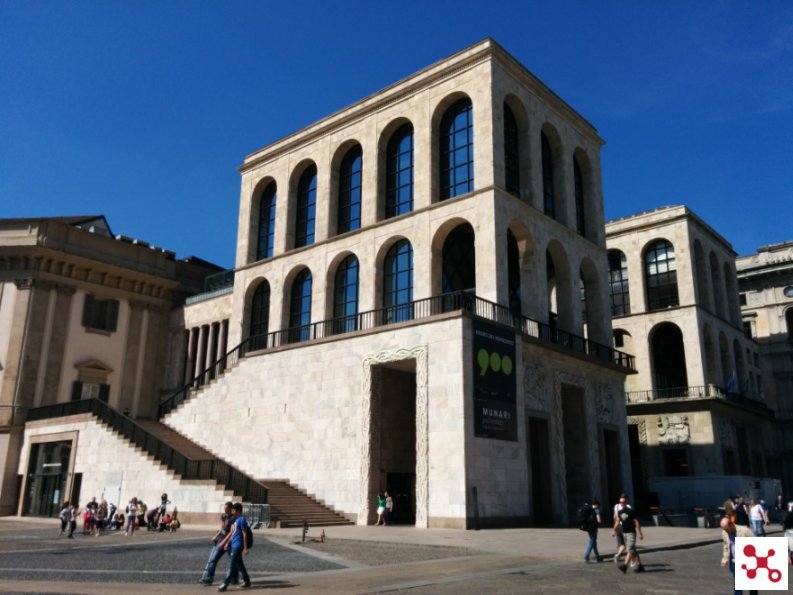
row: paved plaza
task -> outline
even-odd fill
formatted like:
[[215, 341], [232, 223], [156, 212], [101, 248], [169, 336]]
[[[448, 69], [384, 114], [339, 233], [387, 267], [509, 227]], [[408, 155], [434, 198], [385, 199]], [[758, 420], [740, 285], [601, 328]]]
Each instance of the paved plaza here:
[[[311, 529], [304, 545], [299, 530], [256, 530], [255, 546], [246, 560], [255, 591], [286, 589], [289, 594], [318, 593], [398, 593], [423, 594], [482, 593], [729, 593], [732, 588], [730, 574], [720, 567], [721, 547], [718, 529], [647, 527], [641, 544], [646, 572], [621, 574], [611, 561], [586, 564], [581, 559], [587, 536], [576, 529], [514, 529], [479, 531], [423, 530], [407, 527], [326, 527], [326, 543], [315, 542], [321, 529]], [[169, 593], [209, 593], [217, 591], [197, 584], [210, 549], [211, 527], [189, 527], [172, 534], [141, 532], [127, 538], [123, 533], [106, 533], [98, 537], [78, 535], [72, 541], [60, 536], [56, 520], [0, 519], [0, 592], [5, 593], [80, 593], [84, 594]], [[607, 531], [601, 531], [601, 552], [610, 556], [614, 551]], [[226, 568], [222, 561], [216, 581]]]

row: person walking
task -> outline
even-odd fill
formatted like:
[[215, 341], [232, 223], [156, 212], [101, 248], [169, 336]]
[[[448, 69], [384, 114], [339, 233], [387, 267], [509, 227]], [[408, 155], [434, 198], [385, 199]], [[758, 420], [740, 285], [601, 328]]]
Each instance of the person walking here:
[[[625, 541], [622, 532], [621, 525], [617, 525], [616, 532], [612, 532], [612, 536], [616, 536], [616, 542], [617, 550], [614, 557], [615, 564], [619, 564], [620, 555], [625, 552]], [[624, 507], [631, 508], [628, 502], [626, 493], [622, 493], [619, 498], [618, 503], [615, 504], [613, 508], [613, 514], [612, 523], [616, 523], [618, 519], [618, 513], [620, 509]]]
[[77, 525], [77, 521], [79, 517], [79, 507], [75, 504], [73, 502], [70, 506], [70, 514], [69, 529], [68, 538], [72, 539]]
[[393, 499], [386, 490], [385, 494], [385, 525], [393, 525], [393, 514], [394, 506]]
[[235, 503], [232, 505], [233, 521], [230, 533], [221, 542], [223, 549], [228, 549], [230, 553], [230, 557], [229, 566], [223, 582], [218, 588], [218, 592], [225, 592], [232, 579], [236, 572], [240, 573], [243, 579], [243, 588], [248, 588], [252, 585], [244, 563], [243, 556], [249, 554], [249, 548], [248, 533], [250, 529], [245, 518], [242, 514], [242, 503]]
[[768, 517], [760, 502], [756, 499], [752, 498], [749, 505], [749, 519], [752, 532], [755, 537], [764, 536], [763, 525], [768, 522]]
[[[227, 501], [224, 505], [223, 512], [220, 519], [221, 523], [219, 528], [211, 539], [213, 547], [201, 578], [199, 582], [205, 586], [209, 586], [213, 583], [216, 570], [217, 564], [223, 556], [225, 552], [221, 545], [230, 532], [234, 518], [233, 513], [233, 502]], [[238, 583], [238, 576], [235, 574], [232, 578], [231, 583]]]
[[[753, 532], [746, 526], [736, 524], [733, 520], [728, 517], [723, 517], [720, 522], [720, 526], [722, 530], [723, 549], [723, 553], [720, 566], [725, 567], [729, 565], [729, 569], [733, 577], [734, 584], [735, 564], [735, 540], [736, 536], [743, 537], [753, 537]], [[736, 595], [743, 593], [743, 590], [733, 589]], [[757, 590], [751, 590], [750, 595], [757, 595]]]
[[126, 510], [127, 514], [127, 527], [125, 531], [125, 535], [129, 535], [134, 534], [135, 528], [137, 522], [138, 508], [138, 501], [137, 497], [133, 497], [130, 501], [128, 505]]
[[644, 572], [645, 569], [642, 563], [636, 547], [636, 538], [643, 540], [643, 535], [640, 524], [632, 508], [628, 506], [626, 501], [624, 506], [618, 511], [616, 520], [613, 527], [612, 536], [616, 534], [618, 527], [621, 528], [627, 553], [624, 564], [617, 566], [621, 572], [625, 573], [632, 560], [636, 562], [635, 572]]
[[377, 519], [376, 526], [385, 525], [385, 521], [384, 518], [386, 501], [382, 493], [377, 493]]
[[585, 522], [586, 528], [589, 538], [587, 547], [585, 551], [584, 558], [585, 562], [590, 563], [590, 555], [594, 552], [595, 558], [598, 562], [602, 562], [602, 558], [597, 547], [597, 541], [598, 529], [602, 522], [602, 516], [599, 501], [594, 500], [591, 505], [591, 511], [588, 518]]
[[71, 517], [70, 502], [64, 502], [61, 510], [59, 516], [61, 523], [60, 536], [64, 535], [69, 524]]

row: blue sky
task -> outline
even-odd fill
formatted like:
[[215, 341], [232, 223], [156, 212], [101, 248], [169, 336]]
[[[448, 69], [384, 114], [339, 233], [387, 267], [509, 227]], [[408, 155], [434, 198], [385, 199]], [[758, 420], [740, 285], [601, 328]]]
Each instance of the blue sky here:
[[3, 0], [0, 4], [0, 218], [104, 213], [115, 231], [175, 250], [179, 257], [193, 254], [228, 267], [233, 266], [240, 188], [237, 168], [245, 155], [485, 37], [491, 36], [595, 126], [606, 141], [602, 156], [606, 216], [610, 219], [669, 204], [687, 204], [731, 242], [738, 254], [749, 254], [762, 245], [793, 239], [793, 2], [744, 2], [536, 2], [402, 1], [398, 2], [92, 1]]

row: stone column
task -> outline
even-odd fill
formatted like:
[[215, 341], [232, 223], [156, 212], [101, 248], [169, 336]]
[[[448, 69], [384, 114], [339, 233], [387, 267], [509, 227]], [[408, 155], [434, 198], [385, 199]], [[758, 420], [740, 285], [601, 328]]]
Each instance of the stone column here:
[[19, 405], [19, 387], [23, 365], [23, 358], [28, 326], [32, 296], [33, 279], [19, 279], [14, 281], [15, 289], [5, 288], [2, 296], [3, 300], [13, 300], [13, 315], [11, 319], [8, 348], [3, 364], [4, 367], [0, 395], [0, 426], [6, 427], [13, 424], [17, 417], [13, 415], [15, 405]]
[[[207, 325], [203, 325], [199, 328], [198, 345], [195, 376], [197, 376], [202, 373], [205, 368], [206, 355], [207, 349], [209, 327]], [[199, 386], [206, 383], [206, 379], [203, 374], [198, 381]]]
[[196, 347], [197, 349], [198, 329], [195, 327], [189, 329], [185, 332], [186, 336], [186, 356], [185, 365], [184, 384], [188, 383], [195, 377]]
[[218, 374], [222, 373], [226, 368], [228, 364], [225, 354], [228, 350], [228, 340], [229, 320], [225, 319], [220, 323], [219, 342], [219, 347], [218, 352], [220, 357], [222, 358], [218, 367]]
[[217, 360], [217, 353], [218, 329], [219, 331], [218, 323], [211, 323], [208, 328], [207, 347], [205, 363], [203, 368], [208, 369], [207, 376], [205, 380], [207, 382], [215, 378], [216, 372], [214, 367], [211, 367], [213, 363]]

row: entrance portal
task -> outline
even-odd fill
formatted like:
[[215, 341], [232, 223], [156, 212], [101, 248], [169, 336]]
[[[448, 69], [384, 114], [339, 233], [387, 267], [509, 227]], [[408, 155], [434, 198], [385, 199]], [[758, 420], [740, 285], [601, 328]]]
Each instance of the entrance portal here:
[[587, 431], [583, 389], [569, 385], [562, 385], [561, 390], [563, 417], [563, 429], [565, 464], [565, 474], [567, 489], [567, 503], [568, 519], [573, 519], [577, 509], [591, 498], [588, 465], [589, 454], [587, 446]]
[[553, 514], [551, 496], [551, 485], [549, 437], [548, 420], [543, 418], [528, 416], [528, 450], [530, 470], [532, 500], [530, 508], [534, 526], [550, 525], [553, 521]]
[[57, 516], [63, 502], [67, 497], [65, 492], [70, 460], [72, 443], [70, 440], [31, 444], [24, 510], [24, 515], [50, 517]]

